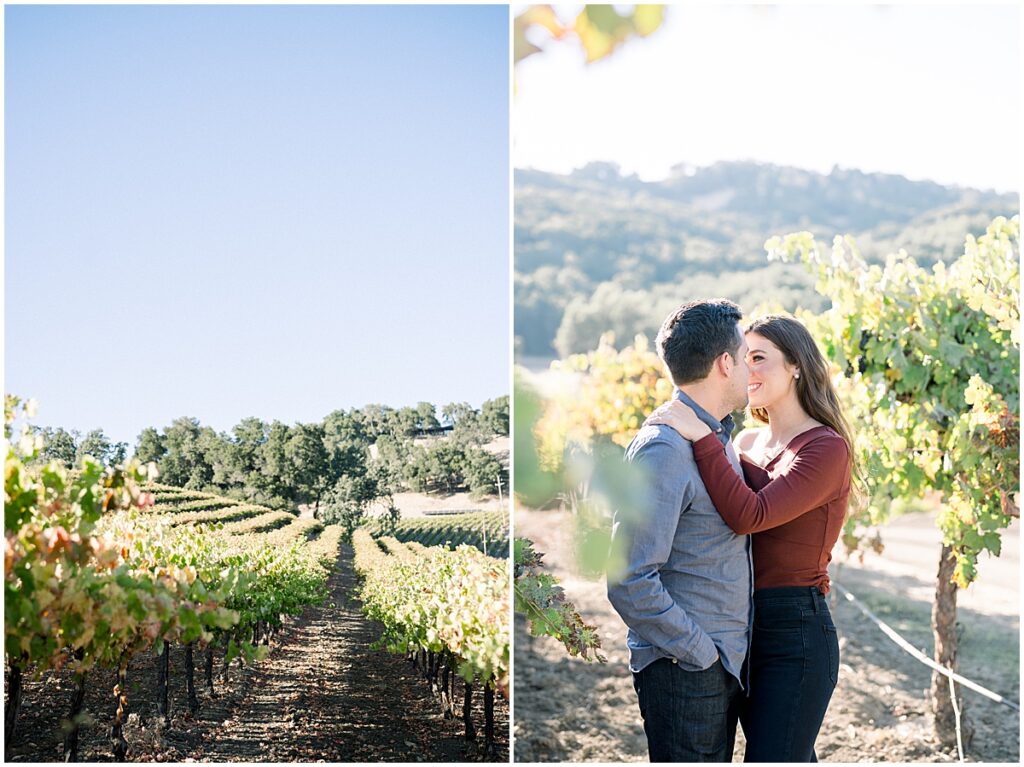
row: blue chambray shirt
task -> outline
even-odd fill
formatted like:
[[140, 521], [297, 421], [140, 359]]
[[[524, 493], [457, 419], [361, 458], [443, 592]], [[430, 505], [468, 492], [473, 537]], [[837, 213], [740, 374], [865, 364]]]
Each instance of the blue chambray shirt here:
[[[689, 442], [668, 426], [643, 426], [626, 449], [626, 461], [645, 468], [646, 500], [642, 508], [614, 514], [612, 538], [625, 538], [626, 568], [620, 579], [608, 582], [608, 598], [626, 624], [631, 671], [636, 672], [662, 657], [674, 658], [684, 670], [696, 671], [711, 667], [718, 653], [726, 670], [742, 682], [740, 674], [748, 647], [752, 613], [752, 569], [750, 536], [735, 534], [718, 514], [702, 482]], [[734, 422], [730, 415], [720, 422], [678, 389], [675, 397], [692, 407], [700, 419], [716, 431], [736, 472], [742, 472], [730, 438]]]

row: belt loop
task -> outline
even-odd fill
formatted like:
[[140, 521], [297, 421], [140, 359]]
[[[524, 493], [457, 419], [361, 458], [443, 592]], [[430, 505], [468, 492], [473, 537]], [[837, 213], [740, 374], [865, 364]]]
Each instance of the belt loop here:
[[812, 598], [813, 609], [815, 614], [819, 614], [819, 602], [820, 592], [816, 586], [811, 586], [810, 590]]

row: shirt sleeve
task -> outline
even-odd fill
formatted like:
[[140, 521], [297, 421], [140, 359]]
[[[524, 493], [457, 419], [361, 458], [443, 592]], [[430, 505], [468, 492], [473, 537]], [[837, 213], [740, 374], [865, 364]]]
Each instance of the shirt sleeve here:
[[776, 477], [756, 493], [733, 471], [719, 441], [711, 434], [693, 443], [694, 456], [706, 489], [720, 515], [733, 531], [739, 534], [749, 534], [780, 526], [838, 497], [844, 490], [849, 474], [849, 454], [845, 440], [832, 436], [814, 438], [799, 448], [793, 461], [783, 474]]
[[693, 501], [696, 491], [694, 484], [679, 467], [680, 450], [667, 442], [655, 440], [640, 447], [630, 462], [644, 470], [642, 479], [647, 490], [646, 504], [625, 514], [616, 513], [612, 536], [614, 541], [621, 540], [626, 560], [625, 570], [619, 578], [608, 580], [608, 598], [625, 623], [644, 640], [671, 656], [700, 669], [708, 668], [717, 658], [717, 649], [710, 637], [669, 594], [661, 579], [660, 571], [670, 556], [680, 516]]

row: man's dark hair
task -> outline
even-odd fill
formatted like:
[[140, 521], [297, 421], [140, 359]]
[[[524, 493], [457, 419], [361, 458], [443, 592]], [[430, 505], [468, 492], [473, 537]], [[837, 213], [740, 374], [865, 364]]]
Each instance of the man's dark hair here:
[[737, 324], [742, 319], [742, 313], [738, 306], [724, 299], [686, 302], [665, 318], [656, 339], [658, 354], [668, 368], [675, 385], [683, 385], [702, 380], [709, 375], [714, 360], [727, 352], [735, 358], [741, 342], [741, 336]]

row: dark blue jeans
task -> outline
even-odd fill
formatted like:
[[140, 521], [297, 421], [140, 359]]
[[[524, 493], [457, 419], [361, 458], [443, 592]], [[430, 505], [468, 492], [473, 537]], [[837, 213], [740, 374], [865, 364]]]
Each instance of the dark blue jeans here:
[[741, 692], [738, 680], [725, 670], [720, 660], [704, 671], [685, 671], [670, 659], [664, 658], [652, 663], [633, 675], [648, 743], [650, 762], [731, 762], [739, 713]]
[[814, 587], [786, 587], [757, 590], [754, 595], [754, 627], [749, 655], [750, 695], [743, 702], [741, 721], [747, 741], [745, 762], [816, 762], [814, 743], [837, 681], [839, 658], [837, 634], [824, 596]]

